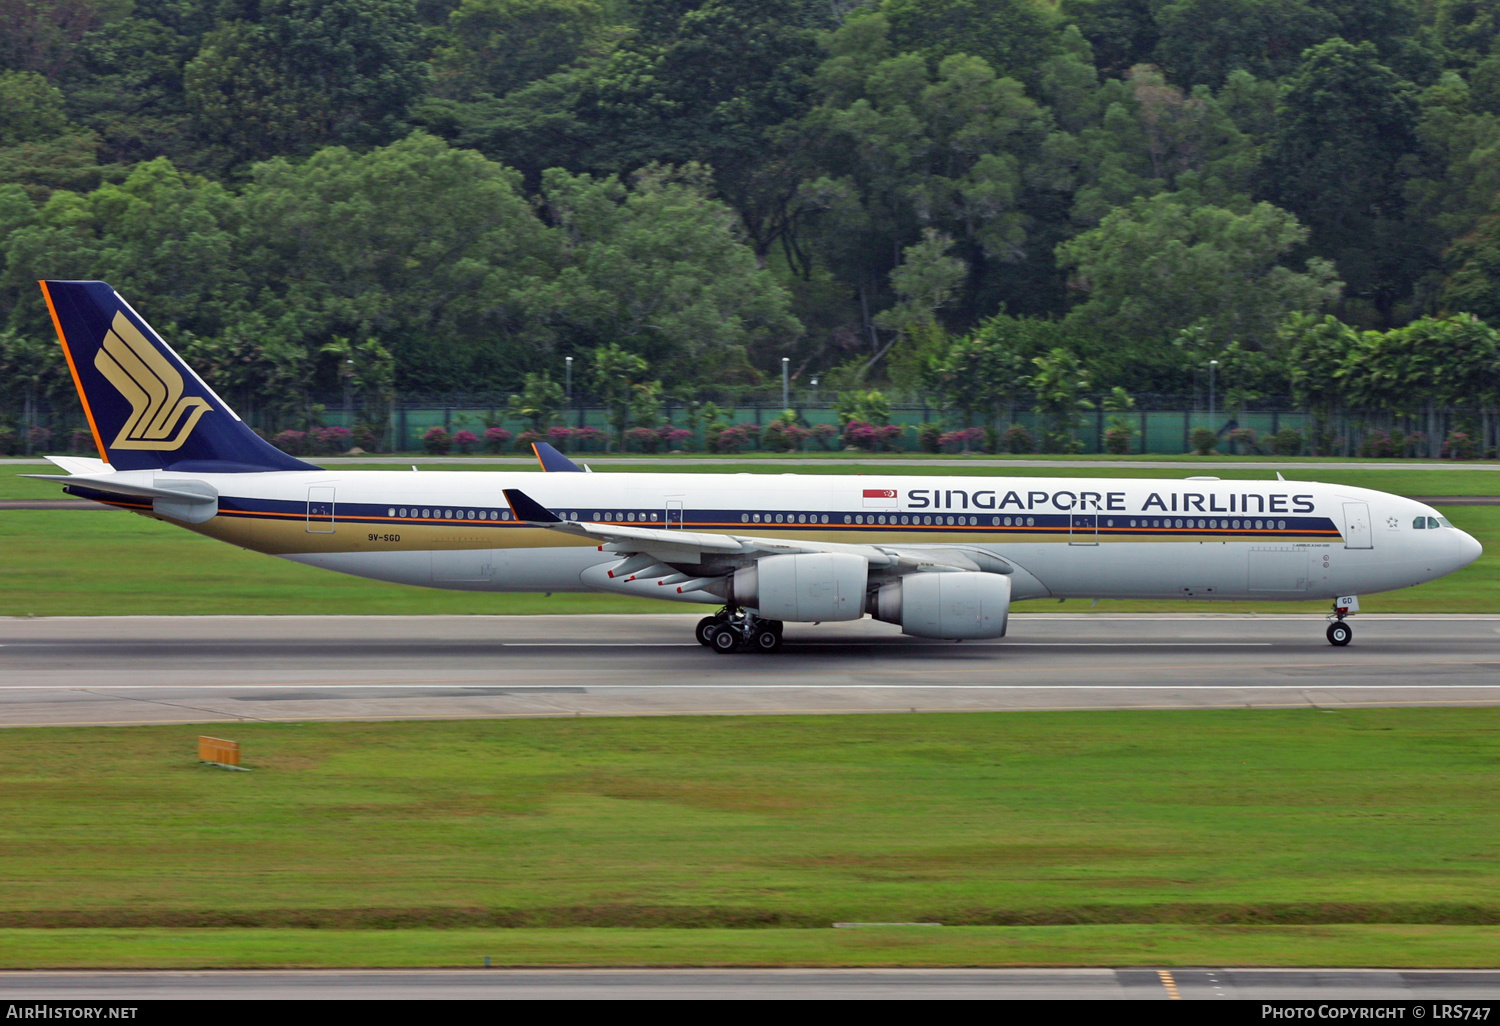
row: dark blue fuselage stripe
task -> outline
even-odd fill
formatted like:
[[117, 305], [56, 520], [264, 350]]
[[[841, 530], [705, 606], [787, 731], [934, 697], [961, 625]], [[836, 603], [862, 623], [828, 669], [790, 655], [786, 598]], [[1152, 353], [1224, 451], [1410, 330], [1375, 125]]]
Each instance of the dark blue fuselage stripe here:
[[[966, 532], [1131, 535], [1213, 538], [1290, 536], [1338, 539], [1342, 534], [1329, 518], [1276, 514], [1245, 517], [1151, 517], [1099, 513], [953, 514], [822, 511], [797, 513], [733, 510], [697, 510], [680, 524], [685, 528], [765, 532], [796, 530], [834, 533], [865, 532], [872, 528], [898, 532], [962, 531]], [[398, 527], [403, 525], [528, 529], [530, 525], [512, 520], [506, 508], [412, 507], [336, 502], [331, 515], [338, 522]], [[303, 501], [220, 498], [220, 515], [301, 520], [327, 520], [330, 512]], [[555, 511], [567, 518], [602, 526], [668, 528], [665, 512], [656, 510], [576, 509], [559, 507]]]

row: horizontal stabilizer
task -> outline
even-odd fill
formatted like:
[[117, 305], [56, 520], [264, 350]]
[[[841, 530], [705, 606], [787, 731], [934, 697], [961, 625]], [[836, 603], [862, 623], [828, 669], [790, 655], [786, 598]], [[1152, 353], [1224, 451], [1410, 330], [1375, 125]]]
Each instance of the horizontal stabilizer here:
[[26, 474], [18, 476], [60, 483], [69, 492], [79, 489], [94, 493], [125, 498], [168, 499], [189, 504], [217, 503], [218, 493], [210, 486], [200, 482], [182, 482], [176, 487], [163, 487], [119, 480], [120, 475], [91, 476], [83, 475], [50, 475]]

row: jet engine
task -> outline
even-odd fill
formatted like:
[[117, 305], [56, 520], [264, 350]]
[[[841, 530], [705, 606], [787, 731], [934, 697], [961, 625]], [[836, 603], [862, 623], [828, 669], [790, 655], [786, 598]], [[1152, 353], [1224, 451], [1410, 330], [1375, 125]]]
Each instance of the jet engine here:
[[1012, 584], [1008, 576], [975, 572], [925, 572], [908, 575], [882, 586], [870, 596], [868, 611], [882, 621], [900, 624], [904, 633], [912, 636], [955, 640], [1003, 637], [1006, 632]]
[[732, 603], [754, 610], [764, 619], [799, 622], [858, 620], [864, 615], [863, 606], [868, 574], [868, 562], [861, 556], [843, 553], [810, 553], [764, 557], [756, 561], [755, 565], [735, 571], [730, 592]]

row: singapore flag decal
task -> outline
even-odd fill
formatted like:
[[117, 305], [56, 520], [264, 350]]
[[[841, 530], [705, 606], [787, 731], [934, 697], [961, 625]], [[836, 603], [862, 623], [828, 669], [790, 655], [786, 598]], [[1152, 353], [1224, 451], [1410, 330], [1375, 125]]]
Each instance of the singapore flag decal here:
[[865, 488], [863, 492], [863, 507], [868, 508], [896, 508], [899, 504], [898, 493], [895, 489]]

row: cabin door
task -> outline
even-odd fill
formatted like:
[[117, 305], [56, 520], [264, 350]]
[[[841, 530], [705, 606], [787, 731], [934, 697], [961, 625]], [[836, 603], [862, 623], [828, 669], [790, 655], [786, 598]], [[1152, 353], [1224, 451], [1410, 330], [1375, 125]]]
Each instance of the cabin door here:
[[1345, 521], [1345, 533], [1346, 549], [1372, 549], [1373, 545], [1369, 505], [1363, 502], [1345, 502], [1343, 506]]

